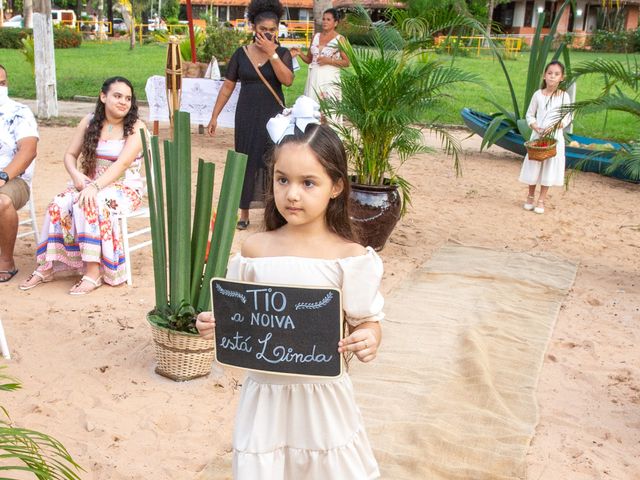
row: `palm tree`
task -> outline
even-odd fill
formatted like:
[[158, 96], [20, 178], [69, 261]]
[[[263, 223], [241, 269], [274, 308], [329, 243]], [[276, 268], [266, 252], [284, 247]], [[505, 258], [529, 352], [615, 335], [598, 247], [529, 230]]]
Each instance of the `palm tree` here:
[[[14, 426], [5, 409], [2, 408], [8, 419], [0, 421], [0, 457], [4, 460], [1, 469], [3, 473], [3, 478], [7, 478], [5, 473], [10, 471], [31, 473], [39, 480], [81, 480], [76, 472], [83, 470], [72, 458], [64, 446], [51, 436], [32, 430]], [[10, 392], [21, 388], [21, 384], [15, 379], [0, 371], [0, 391]], [[7, 366], [1, 366], [1, 370]]]
[[[402, 193], [404, 210], [410, 203], [410, 183], [398, 174], [398, 168], [405, 161], [417, 154], [432, 150], [423, 144], [423, 136], [419, 123], [440, 136], [446, 153], [453, 157], [455, 171], [459, 173], [459, 141], [433, 118], [429, 118], [430, 111], [436, 103], [446, 97], [446, 90], [461, 82], [478, 82], [478, 77], [441, 62], [426, 52], [411, 48], [413, 44], [404, 38], [402, 33], [390, 23], [373, 22], [365, 11], [361, 8], [358, 12], [361, 19], [358, 24], [367, 23], [370, 30], [371, 45], [367, 47], [355, 47], [348, 43], [342, 45], [352, 67], [342, 72], [340, 82], [341, 98], [332, 97], [321, 100], [323, 111], [343, 140], [357, 183], [369, 185], [382, 185], [388, 182], [399, 187]], [[399, 165], [391, 162], [392, 154], [398, 154]], [[339, 117], [344, 117], [345, 123], [335, 122]], [[439, 31], [439, 26], [431, 26]]]
[[[626, 64], [618, 60], [602, 59], [597, 59], [592, 61], [585, 62], [575, 67], [569, 80], [571, 82], [582, 76], [595, 74], [602, 75], [604, 79], [604, 87], [601, 95], [596, 98], [573, 103], [565, 107], [561, 114], [563, 115], [569, 112], [580, 113], [588, 113], [602, 111], [617, 111], [629, 114], [640, 122], [640, 64], [636, 58], [633, 62], [628, 58]], [[633, 180], [640, 180], [640, 134], [634, 142], [625, 143], [612, 160], [612, 163], [605, 173], [610, 174], [619, 169], [629, 178]], [[580, 165], [575, 166], [579, 169]]]

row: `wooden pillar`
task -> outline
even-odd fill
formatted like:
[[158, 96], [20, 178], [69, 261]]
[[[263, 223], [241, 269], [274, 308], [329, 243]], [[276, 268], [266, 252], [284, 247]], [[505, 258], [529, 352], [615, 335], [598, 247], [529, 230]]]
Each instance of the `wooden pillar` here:
[[34, 0], [33, 28], [37, 107], [37, 116], [41, 118], [47, 118], [58, 116], [57, 92], [54, 49], [53, 28], [51, 13], [51, 0]]

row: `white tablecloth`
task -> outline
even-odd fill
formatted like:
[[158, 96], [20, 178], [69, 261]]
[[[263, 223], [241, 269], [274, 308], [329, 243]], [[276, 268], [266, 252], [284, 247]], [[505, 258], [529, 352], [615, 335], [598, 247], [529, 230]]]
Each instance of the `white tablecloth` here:
[[[182, 78], [182, 88], [180, 110], [191, 113], [191, 124], [206, 125], [210, 122], [212, 110], [220, 89], [224, 81], [199, 78]], [[145, 90], [149, 106], [149, 121], [169, 121], [169, 116], [165, 83], [165, 77], [157, 75], [149, 78], [146, 83]], [[218, 127], [234, 128], [235, 111], [241, 84], [237, 83], [235, 88], [225, 107], [218, 118]]]

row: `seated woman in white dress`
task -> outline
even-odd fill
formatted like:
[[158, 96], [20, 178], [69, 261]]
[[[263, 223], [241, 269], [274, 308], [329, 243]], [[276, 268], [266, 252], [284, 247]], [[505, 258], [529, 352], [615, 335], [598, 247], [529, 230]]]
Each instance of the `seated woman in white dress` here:
[[307, 81], [304, 92], [305, 95], [317, 101], [326, 97], [341, 98], [341, 93], [339, 85], [340, 75], [340, 69], [349, 66], [349, 60], [344, 52], [340, 51], [339, 43], [345, 39], [335, 30], [340, 20], [339, 13], [335, 8], [330, 8], [323, 13], [322, 22], [322, 32], [315, 34], [311, 46], [306, 54], [301, 53], [298, 48], [291, 48], [291, 54], [299, 58], [309, 65]]
[[56, 271], [77, 270], [84, 274], [70, 290], [69, 294], [80, 295], [93, 291], [105, 282], [111, 285], [117, 285], [126, 281], [126, 269], [119, 225], [113, 214], [132, 212], [140, 206], [144, 187], [140, 173], [142, 154], [140, 130], [145, 125], [138, 117], [138, 107], [131, 82], [122, 77], [113, 77], [104, 81], [94, 113], [82, 119], [64, 156], [64, 164], [71, 178], [70, 186], [54, 198], [48, 206], [37, 252], [37, 268], [19, 288], [25, 291], [52, 280]]
[[[341, 141], [329, 126], [311, 123], [305, 130], [285, 137], [276, 148], [269, 168], [270, 178], [265, 213], [266, 231], [249, 237], [238, 254], [230, 261], [227, 278], [271, 284], [340, 288], [348, 332], [336, 347], [336, 354], [353, 354], [361, 362], [369, 362], [376, 357], [381, 338], [380, 320], [385, 316], [382, 310], [384, 302], [379, 290], [383, 272], [383, 263], [373, 249], [364, 247], [356, 242], [348, 210], [349, 184], [345, 152]], [[250, 371], [243, 383], [233, 436], [233, 475], [236, 480], [273, 479], [283, 480], [372, 479], [379, 477], [379, 469], [365, 431], [362, 415], [355, 401], [352, 383], [347, 372], [336, 378], [303, 377]], [[212, 339], [215, 321], [210, 312], [199, 314], [196, 326], [203, 337]]]

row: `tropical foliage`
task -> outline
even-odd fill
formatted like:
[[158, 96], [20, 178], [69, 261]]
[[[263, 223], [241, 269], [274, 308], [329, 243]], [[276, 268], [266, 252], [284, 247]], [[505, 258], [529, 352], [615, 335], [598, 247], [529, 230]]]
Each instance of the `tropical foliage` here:
[[[574, 103], [565, 108], [563, 114], [568, 112], [585, 113], [600, 111], [617, 111], [629, 114], [640, 124], [640, 65], [637, 59], [632, 60], [628, 58], [626, 64], [616, 60], [598, 59], [582, 63], [573, 69], [572, 80], [587, 75], [603, 75], [604, 85], [602, 93], [599, 97]], [[640, 180], [640, 134], [635, 141], [623, 144], [623, 148], [617, 152], [610, 166], [605, 173], [611, 174], [619, 169], [628, 177], [634, 180]], [[575, 168], [580, 169], [580, 164]]]
[[[72, 458], [64, 446], [53, 437], [37, 431], [14, 426], [6, 410], [2, 408], [7, 419], [0, 419], [0, 456], [2, 460], [0, 468], [3, 472], [2, 478], [6, 478], [7, 472], [27, 472], [34, 475], [38, 480], [79, 480], [78, 472], [83, 470]], [[0, 391], [11, 392], [21, 388], [21, 384], [15, 379], [2, 372], [6, 367], [0, 366]]]
[[198, 58], [204, 62], [209, 62], [214, 56], [219, 63], [227, 63], [235, 51], [241, 46], [249, 43], [252, 34], [238, 30], [216, 23], [209, 25], [206, 30], [205, 41], [198, 47]]
[[[184, 332], [197, 333], [194, 325], [196, 313], [210, 308], [210, 280], [215, 276], [224, 276], [235, 229], [236, 216], [246, 165], [246, 155], [230, 151], [228, 155], [219, 200], [214, 232], [210, 239], [214, 175], [214, 164], [199, 159], [196, 186], [195, 210], [192, 217], [191, 188], [191, 154], [190, 115], [185, 112], [176, 112], [173, 119], [174, 126], [173, 141], [164, 140], [164, 173], [161, 167], [159, 142], [157, 137], [151, 137], [150, 149], [144, 148], [150, 215], [155, 286], [155, 308], [148, 318], [156, 325]], [[207, 258], [207, 244], [211, 240], [210, 252]]]
[[[341, 45], [351, 63], [351, 68], [342, 73], [340, 83], [342, 98], [325, 98], [322, 102], [323, 111], [343, 139], [357, 183], [372, 185], [382, 185], [387, 182], [398, 185], [402, 193], [404, 210], [410, 203], [410, 183], [399, 175], [399, 168], [406, 160], [419, 153], [430, 151], [423, 141], [423, 132], [416, 124], [423, 122], [432, 106], [444, 97], [447, 89], [461, 82], [478, 81], [476, 76], [444, 64], [425, 53], [412, 48], [411, 42], [405, 39], [400, 31], [389, 23], [372, 22], [362, 8], [357, 14], [369, 21], [371, 33], [371, 47], [355, 47], [349, 44]], [[433, 117], [425, 127], [440, 136], [446, 153], [453, 157], [456, 173], [460, 170], [459, 160], [460, 146], [458, 140], [443, 127], [436, 124]], [[440, 31], [442, 26], [432, 24], [427, 27], [433, 31]], [[392, 162], [392, 154], [398, 154], [398, 163]], [[345, 123], [333, 121], [344, 116]], [[428, 30], [421, 30], [420, 35], [428, 34]]]

